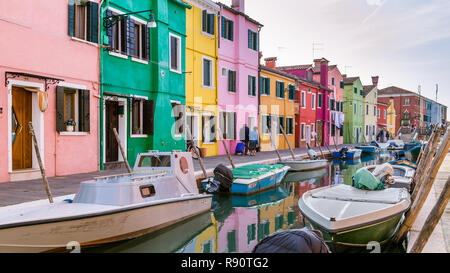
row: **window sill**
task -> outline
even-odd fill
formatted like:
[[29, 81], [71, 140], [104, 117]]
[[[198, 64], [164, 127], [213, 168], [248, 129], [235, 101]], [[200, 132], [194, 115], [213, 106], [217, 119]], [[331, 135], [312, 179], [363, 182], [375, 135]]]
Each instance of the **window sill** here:
[[148, 63], [148, 61], [141, 59], [133, 57], [131, 59], [132, 61], [147, 65]]
[[98, 47], [98, 44], [85, 40], [75, 37], [71, 37], [72, 40], [83, 43], [88, 44], [93, 46]]
[[130, 138], [146, 138], [149, 136], [145, 134], [146, 135], [138, 135], [132, 134], [131, 133]]
[[86, 132], [74, 132], [62, 131], [58, 133], [63, 136], [85, 136], [89, 134]]
[[181, 70], [175, 70], [171, 68], [170, 67], [170, 72], [173, 72], [178, 74], [182, 74]]
[[111, 51], [110, 50], [109, 55], [124, 59], [128, 59], [128, 56], [127, 55], [123, 55], [123, 54]]
[[216, 35], [212, 34], [202, 31], [202, 35], [208, 38], [213, 39], [216, 37], [214, 36]]
[[202, 85], [203, 90], [204, 89], [208, 89], [213, 90], [215, 89], [215, 86], [206, 86]]

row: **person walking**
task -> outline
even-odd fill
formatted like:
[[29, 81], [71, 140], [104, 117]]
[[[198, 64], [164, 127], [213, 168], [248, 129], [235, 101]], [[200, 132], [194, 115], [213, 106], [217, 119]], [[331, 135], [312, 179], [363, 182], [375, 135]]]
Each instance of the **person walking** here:
[[250, 132], [249, 137], [249, 147], [251, 157], [256, 155], [256, 151], [258, 143], [258, 127], [254, 127], [252, 131]]

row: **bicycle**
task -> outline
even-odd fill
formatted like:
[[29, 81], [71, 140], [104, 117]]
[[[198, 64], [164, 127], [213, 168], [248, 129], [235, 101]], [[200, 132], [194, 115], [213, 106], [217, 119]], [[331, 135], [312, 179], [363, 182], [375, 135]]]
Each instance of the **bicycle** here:
[[187, 152], [191, 152], [192, 156], [192, 158], [196, 160], [198, 159], [198, 155], [200, 155], [200, 148], [194, 144], [191, 140], [187, 140], [186, 142], [187, 146], [186, 150]]

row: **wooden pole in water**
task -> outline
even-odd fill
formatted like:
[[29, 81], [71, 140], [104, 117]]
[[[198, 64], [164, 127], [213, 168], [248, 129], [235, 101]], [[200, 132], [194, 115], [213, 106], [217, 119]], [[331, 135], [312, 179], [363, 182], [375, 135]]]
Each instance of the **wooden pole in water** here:
[[425, 175], [428, 171], [431, 166], [432, 160], [435, 154], [434, 151], [436, 151], [437, 145], [438, 145], [440, 136], [442, 132], [442, 130], [440, 127], [437, 131], [433, 132], [433, 138], [430, 143], [426, 156], [425, 156], [423, 161], [419, 162], [419, 165], [416, 170], [413, 181], [414, 185], [414, 189], [410, 199], [414, 201], [420, 189], [425, 178]]
[[125, 165], [127, 169], [130, 174], [132, 173], [132, 171], [127, 160], [126, 154], [122, 145], [117, 131], [116, 128], [113, 128], [113, 130], [116, 140], [118, 144], [123, 158], [125, 163]]
[[270, 140], [271, 144], [275, 150], [280, 162], [282, 161], [281, 155], [280, 154], [276, 146], [273, 142], [272, 135], [272, 133], [270, 133]]
[[400, 242], [411, 228], [424, 204], [430, 191], [434, 181], [437, 173], [441, 165], [444, 160], [450, 146], [450, 129], [448, 129], [442, 142], [435, 157], [433, 158], [431, 166], [434, 166], [429, 169], [423, 181], [423, 185], [420, 185], [420, 189], [410, 209], [406, 215], [403, 223], [396, 235], [393, 238], [395, 242]]
[[284, 130], [283, 126], [280, 126], [280, 128], [285, 139], [288, 145], [291, 155], [294, 161], [296, 159], [295, 156], [295, 155], [289, 141], [287, 136]]
[[320, 144], [318, 145], [317, 139], [317, 135], [315, 139], [316, 146], [318, 146], [321, 153], [323, 159], [325, 159], [325, 157], [322, 151]]
[[29, 123], [30, 132], [32, 136], [33, 141], [36, 155], [39, 166], [47, 195], [48, 198], [50, 203], [53, 203], [53, 199], [45, 172], [45, 171], [40, 154], [39, 148], [37, 142], [33, 126], [31, 120]]
[[199, 151], [195, 148], [195, 144], [189, 127], [187, 125], [186, 127], [186, 131], [192, 144], [193, 146], [194, 144], [194, 151], [198, 158], [201, 168], [203, 172], [205, 180], [207, 177], [208, 179], [206, 170], [203, 164], [203, 163], [200, 153], [199, 155]]
[[423, 249], [427, 242], [435, 227], [439, 221], [442, 215], [445, 210], [449, 200], [450, 196], [450, 175], [435, 205], [428, 216], [422, 229], [417, 239], [414, 243], [409, 253], [420, 253]]
[[227, 154], [227, 156], [230, 162], [233, 169], [235, 169], [236, 168], [233, 162], [232, 158], [230, 154], [227, 146], [224, 139], [223, 140], [223, 136], [220, 128], [218, 128], [219, 133], [219, 137], [224, 147]]

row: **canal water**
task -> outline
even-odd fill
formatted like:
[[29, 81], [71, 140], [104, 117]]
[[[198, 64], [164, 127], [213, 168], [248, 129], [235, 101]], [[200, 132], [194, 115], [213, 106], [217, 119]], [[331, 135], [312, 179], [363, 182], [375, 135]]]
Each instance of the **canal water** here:
[[[93, 248], [84, 248], [81, 252], [120, 253], [124, 252], [139, 253], [250, 253], [260, 240], [277, 231], [303, 228], [305, 223], [297, 204], [302, 194], [310, 190], [334, 184], [352, 184], [352, 177], [358, 169], [365, 166], [383, 163], [393, 159], [393, 153], [382, 153], [365, 157], [354, 161], [335, 160], [330, 162], [327, 168], [306, 172], [296, 172], [288, 173], [279, 187], [262, 193], [249, 196], [235, 196], [215, 195], [212, 204], [212, 212], [206, 213], [187, 220], [183, 222], [153, 233], [135, 239]], [[389, 248], [389, 252], [401, 252], [401, 250]]]

